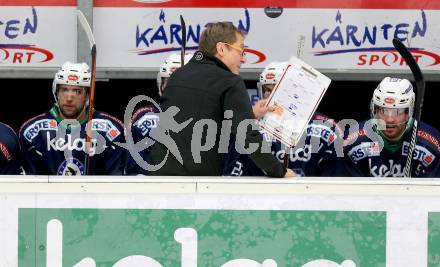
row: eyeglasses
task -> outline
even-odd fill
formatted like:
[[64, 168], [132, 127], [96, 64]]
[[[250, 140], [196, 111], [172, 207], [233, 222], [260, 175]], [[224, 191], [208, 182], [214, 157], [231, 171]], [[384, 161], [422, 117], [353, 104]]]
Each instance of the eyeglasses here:
[[227, 43], [223, 42], [225, 44], [236, 50], [240, 52], [242, 57], [244, 57], [246, 54], [245, 49], [241, 47]]
[[71, 95], [76, 96], [80, 96], [84, 94], [85, 93], [85, 89], [83, 88], [72, 88], [60, 87], [59, 90], [58, 90], [61, 95], [66, 96]]

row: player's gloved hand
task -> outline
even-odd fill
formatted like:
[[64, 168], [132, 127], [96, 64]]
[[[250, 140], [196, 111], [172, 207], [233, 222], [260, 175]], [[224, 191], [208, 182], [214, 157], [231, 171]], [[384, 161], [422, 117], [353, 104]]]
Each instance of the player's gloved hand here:
[[288, 168], [286, 174], [285, 173], [284, 178], [288, 178], [297, 177], [298, 175], [292, 170]]
[[275, 106], [271, 106], [265, 107], [267, 100], [262, 99], [264, 100], [259, 100], [253, 107], [253, 112], [256, 119], [260, 119], [261, 118], [268, 112], [272, 112], [275, 110]]

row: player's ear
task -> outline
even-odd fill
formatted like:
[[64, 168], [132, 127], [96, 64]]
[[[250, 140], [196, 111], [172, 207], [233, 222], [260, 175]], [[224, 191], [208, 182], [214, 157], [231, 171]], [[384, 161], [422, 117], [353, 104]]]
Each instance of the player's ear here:
[[223, 56], [224, 54], [224, 47], [223, 43], [219, 42], [217, 42], [216, 45], [216, 49], [217, 53], [219, 56]]

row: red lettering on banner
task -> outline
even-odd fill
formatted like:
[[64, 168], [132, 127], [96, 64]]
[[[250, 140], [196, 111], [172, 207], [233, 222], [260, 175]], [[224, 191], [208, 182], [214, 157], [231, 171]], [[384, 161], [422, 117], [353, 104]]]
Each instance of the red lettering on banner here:
[[13, 63], [22, 63], [22, 61], [23, 53], [21, 52], [15, 52], [13, 55]]
[[[358, 56], [358, 60], [357, 65], [361, 66], [366, 65], [372, 66], [373, 65], [384, 65], [388, 66], [395, 65], [405, 66], [406, 64], [404, 58], [399, 56], [394, 53], [388, 53], [383, 55], [375, 54], [362, 54]], [[412, 55], [418, 64], [422, 57], [422, 55], [417, 55], [413, 53]], [[433, 57], [434, 61], [434, 63], [430, 65], [435, 65], [439, 64], [438, 59]]]

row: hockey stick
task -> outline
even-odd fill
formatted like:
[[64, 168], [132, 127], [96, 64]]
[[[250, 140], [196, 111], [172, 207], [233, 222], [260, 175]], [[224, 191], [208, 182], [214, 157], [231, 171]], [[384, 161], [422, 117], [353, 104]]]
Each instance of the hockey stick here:
[[416, 97], [416, 101], [414, 109], [414, 120], [413, 129], [412, 133], [408, 152], [406, 164], [404, 170], [404, 177], [411, 177], [411, 171], [412, 165], [413, 153], [415, 149], [417, 138], [418, 125], [420, 121], [424, 98], [425, 90], [425, 86], [426, 86], [423, 74], [414, 58], [411, 54], [408, 49], [401, 41], [397, 39], [393, 39], [393, 44], [396, 49], [403, 58], [411, 70], [415, 80], [416, 90], [417, 94]]
[[185, 63], [184, 62], [185, 57], [186, 43], [186, 27], [184, 19], [182, 15], [180, 15], [180, 20], [182, 33], [182, 37], [181, 54], [181, 67], [183, 67]]
[[87, 123], [86, 136], [86, 146], [85, 165], [86, 175], [89, 175], [90, 171], [90, 158], [89, 153], [91, 146], [91, 124], [93, 116], [94, 100], [95, 89], [96, 71], [96, 45], [92, 30], [83, 13], [79, 10], [77, 10], [77, 17], [85, 32], [89, 41], [91, 52], [91, 80], [89, 96], [89, 102]]

